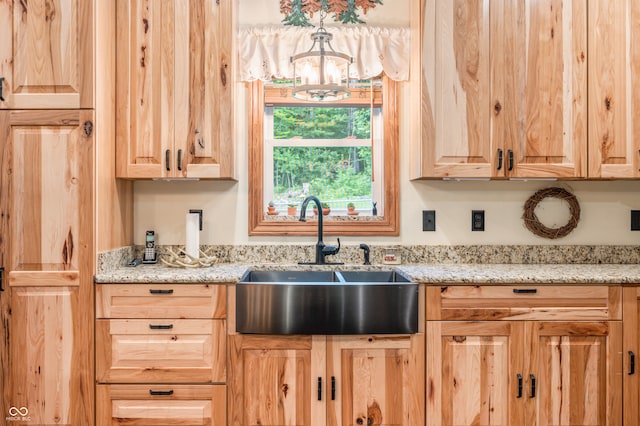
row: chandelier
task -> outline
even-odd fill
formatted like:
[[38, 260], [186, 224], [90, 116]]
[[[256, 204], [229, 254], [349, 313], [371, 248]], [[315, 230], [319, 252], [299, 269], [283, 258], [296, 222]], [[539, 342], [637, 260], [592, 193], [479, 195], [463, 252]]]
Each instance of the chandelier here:
[[296, 54], [290, 57], [290, 61], [293, 65], [293, 97], [305, 101], [336, 101], [350, 97], [349, 86], [349, 67], [353, 60], [349, 55], [335, 51], [330, 43], [333, 37], [322, 25], [327, 12], [321, 11], [320, 16], [320, 26], [311, 36], [313, 43], [310, 49], [306, 52]]

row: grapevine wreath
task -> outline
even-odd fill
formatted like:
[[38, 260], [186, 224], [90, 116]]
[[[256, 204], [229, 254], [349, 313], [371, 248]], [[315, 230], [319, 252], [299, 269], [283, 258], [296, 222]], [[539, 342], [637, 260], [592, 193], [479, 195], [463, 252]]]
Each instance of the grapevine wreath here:
[[[550, 239], [554, 239], [561, 238], [569, 234], [578, 224], [580, 217], [580, 207], [578, 201], [575, 196], [563, 188], [555, 187], [550, 187], [538, 191], [531, 196], [524, 204], [524, 212], [523, 217], [525, 225], [532, 233], [538, 236]], [[568, 222], [563, 226], [556, 228], [551, 228], [542, 224], [535, 213], [535, 210], [540, 201], [546, 198], [557, 198], [566, 201], [569, 206], [570, 218]]]

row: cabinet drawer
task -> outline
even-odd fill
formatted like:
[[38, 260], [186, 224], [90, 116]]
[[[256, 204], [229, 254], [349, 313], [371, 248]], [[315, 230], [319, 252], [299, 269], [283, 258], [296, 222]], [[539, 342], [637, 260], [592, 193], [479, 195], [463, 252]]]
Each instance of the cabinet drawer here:
[[121, 424], [145, 426], [152, 425], [201, 425], [222, 426], [226, 424], [226, 390], [224, 385], [98, 385], [96, 393], [97, 401], [97, 410], [96, 414], [97, 426], [110, 426], [116, 424]]
[[226, 375], [226, 320], [182, 320], [166, 319], [145, 320], [135, 319], [127, 320], [96, 320], [96, 377], [99, 383], [207, 383], [224, 382]]
[[105, 284], [96, 286], [96, 318], [226, 318], [226, 286], [222, 284]]
[[622, 311], [621, 287], [600, 285], [570, 286], [536, 285], [532, 286], [515, 285], [511, 286], [493, 286], [489, 285], [473, 286], [455, 286], [427, 287], [426, 320], [620, 320]]

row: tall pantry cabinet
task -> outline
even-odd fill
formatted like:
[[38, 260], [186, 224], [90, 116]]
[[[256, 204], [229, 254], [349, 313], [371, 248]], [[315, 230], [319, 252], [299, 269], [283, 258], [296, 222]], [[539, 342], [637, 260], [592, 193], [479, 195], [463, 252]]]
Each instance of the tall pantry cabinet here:
[[0, 357], [1, 419], [34, 424], [88, 425], [93, 423], [93, 282], [93, 221], [94, 143], [95, 139], [93, 78], [94, 6], [93, 0], [23, 1], [0, 2], [0, 81], [3, 85], [0, 100], [0, 267], [4, 268], [0, 288]]

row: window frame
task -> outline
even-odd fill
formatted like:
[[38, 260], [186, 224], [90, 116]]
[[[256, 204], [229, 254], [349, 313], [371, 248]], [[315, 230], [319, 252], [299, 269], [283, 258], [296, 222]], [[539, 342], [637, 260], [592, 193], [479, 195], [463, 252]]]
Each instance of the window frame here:
[[[333, 219], [329, 216], [324, 218], [323, 226], [325, 235], [395, 236], [399, 235], [399, 125], [397, 109], [397, 83], [383, 75], [382, 100], [382, 107], [384, 134], [383, 140], [384, 172], [384, 211], [379, 213], [382, 215], [368, 221], [366, 217], [358, 217], [353, 220]], [[264, 83], [260, 80], [248, 83], [248, 160], [249, 188], [248, 211], [249, 221], [248, 236], [291, 235], [317, 235], [317, 224], [313, 219], [306, 222], [292, 221], [272, 221], [265, 218], [263, 178], [264, 174], [264, 126], [265, 90]], [[369, 105], [371, 101], [369, 91], [366, 89], [366, 96], [359, 96], [352, 91], [352, 97], [335, 103], [350, 105]], [[291, 105], [314, 105], [309, 103], [296, 100], [289, 96], [290, 89], [269, 89], [269, 94], [288, 98], [287, 103]]]

